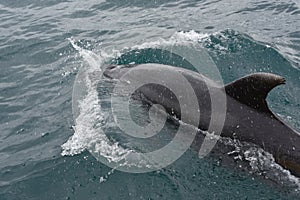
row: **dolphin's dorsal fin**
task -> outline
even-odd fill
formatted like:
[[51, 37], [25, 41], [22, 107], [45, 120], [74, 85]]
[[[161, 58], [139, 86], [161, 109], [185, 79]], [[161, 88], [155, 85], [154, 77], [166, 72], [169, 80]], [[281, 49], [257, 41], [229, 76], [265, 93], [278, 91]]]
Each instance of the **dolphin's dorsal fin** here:
[[268, 112], [270, 111], [267, 105], [266, 98], [268, 94], [273, 88], [277, 86], [285, 83], [285, 79], [283, 77], [270, 73], [254, 73], [237, 80], [225, 86], [225, 90], [228, 95], [234, 98], [242, 103], [247, 105], [253, 108], [263, 112]]

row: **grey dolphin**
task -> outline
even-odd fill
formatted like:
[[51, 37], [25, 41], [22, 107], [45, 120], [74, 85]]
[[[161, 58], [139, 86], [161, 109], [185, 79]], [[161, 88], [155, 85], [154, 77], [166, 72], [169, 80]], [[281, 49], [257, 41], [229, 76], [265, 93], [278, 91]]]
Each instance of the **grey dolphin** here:
[[[137, 65], [111, 65], [106, 68], [104, 75], [112, 79], [118, 79], [130, 70], [139, 69], [137, 73], [146, 73], [150, 70], [154, 70], [166, 73], [175, 70], [182, 74], [189, 82], [194, 90], [198, 100], [201, 115], [200, 122], [192, 125], [196, 125], [201, 130], [207, 130], [211, 119], [211, 103], [209, 91], [217, 90], [221, 90], [226, 93], [227, 103], [226, 117], [221, 136], [239, 139], [241, 141], [249, 142], [257, 145], [273, 155], [277, 163], [289, 170], [295, 175], [300, 177], [300, 133], [293, 129], [273, 113], [269, 108], [266, 101], [266, 97], [271, 90], [278, 85], [285, 84], [285, 79], [280, 76], [269, 73], [254, 73], [239, 79], [225, 86], [225, 88], [220, 86], [213, 81], [202, 75], [193, 71], [177, 67], [159, 64], [141, 64]], [[156, 84], [148, 84], [141, 87], [138, 90], [149, 102], [162, 105], [169, 114], [175, 116], [180, 119], [180, 106], [174, 94], [158, 83]], [[135, 73], [133, 76], [129, 76], [130, 80], [140, 75]], [[180, 85], [181, 83], [177, 80], [173, 80], [173, 84]], [[186, 89], [183, 84], [182, 89]]]

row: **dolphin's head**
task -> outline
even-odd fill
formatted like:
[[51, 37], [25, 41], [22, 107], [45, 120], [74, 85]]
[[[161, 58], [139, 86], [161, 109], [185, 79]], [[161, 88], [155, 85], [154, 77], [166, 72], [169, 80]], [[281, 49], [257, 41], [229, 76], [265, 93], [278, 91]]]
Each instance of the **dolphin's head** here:
[[118, 79], [123, 76], [126, 72], [130, 71], [132, 68], [136, 66], [136, 64], [130, 64], [126, 65], [110, 65], [106, 67], [105, 68], [103, 75], [112, 79]]

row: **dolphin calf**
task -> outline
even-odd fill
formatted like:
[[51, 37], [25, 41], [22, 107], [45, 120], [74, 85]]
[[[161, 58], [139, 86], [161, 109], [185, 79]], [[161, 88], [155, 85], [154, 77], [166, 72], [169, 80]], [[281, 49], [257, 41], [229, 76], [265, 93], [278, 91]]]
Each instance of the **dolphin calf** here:
[[[211, 91], [221, 91], [225, 93], [227, 102], [225, 120], [221, 135], [222, 136], [228, 137], [255, 144], [272, 154], [276, 162], [298, 177], [300, 177], [300, 133], [292, 128], [272, 112], [267, 105], [266, 98], [269, 92], [278, 85], [285, 84], [285, 78], [271, 73], [254, 73], [239, 79], [223, 87], [199, 73], [189, 70], [172, 66], [160, 64], [148, 63], [150, 64], [128, 65], [114, 65], [108, 66], [104, 72], [104, 76], [113, 79], [119, 79], [125, 74], [133, 71], [132, 75], [127, 76], [128, 82], [139, 77], [146, 74], [150, 71], [155, 71], [165, 74], [165, 79], [168, 79], [168, 73], [176, 71], [186, 78], [192, 87], [198, 100], [200, 110], [199, 113], [201, 116], [199, 123], [192, 124], [204, 131], [208, 130], [212, 112], [210, 94]], [[166, 88], [165, 88], [159, 81], [157, 84], [151, 83], [138, 88], [138, 92], [149, 102], [162, 105], [165, 109], [167, 113], [181, 120], [181, 110], [178, 100], [174, 93]], [[187, 89], [179, 80], [173, 79], [171, 82], [179, 88]], [[191, 109], [190, 113], [196, 114]], [[189, 110], [189, 107], [184, 108]], [[186, 122], [189, 123], [193, 120]]]

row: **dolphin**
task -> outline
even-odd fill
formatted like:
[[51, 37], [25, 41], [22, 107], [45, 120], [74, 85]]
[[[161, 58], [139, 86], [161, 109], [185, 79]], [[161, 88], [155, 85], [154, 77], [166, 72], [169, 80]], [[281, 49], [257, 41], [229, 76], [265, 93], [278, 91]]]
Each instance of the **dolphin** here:
[[[145, 74], [150, 71], [156, 71], [165, 74], [165, 79], [168, 79], [168, 73], [176, 71], [185, 77], [192, 87], [198, 100], [201, 117], [199, 123], [190, 124], [195, 126], [204, 131], [208, 130], [212, 110], [209, 91], [218, 90], [225, 93], [227, 103], [225, 113], [225, 120], [223, 128], [220, 136], [232, 138], [257, 145], [266, 151], [272, 154], [276, 162], [296, 176], [300, 178], [300, 133], [287, 124], [269, 109], [266, 99], [267, 95], [273, 88], [286, 82], [283, 77], [270, 73], [254, 73], [247, 76], [243, 77], [224, 86], [221, 86], [212, 80], [199, 73], [186, 69], [178, 67], [154, 63], [149, 63], [145, 64], [111, 65], [106, 68], [104, 72], [104, 76], [110, 79], [120, 79], [124, 74], [128, 73], [132, 70], [137, 70], [132, 76], [128, 76], [129, 81]], [[159, 104], [164, 107], [167, 113], [181, 120], [181, 112], [179, 103], [175, 95], [159, 83], [155, 84], [153, 83], [144, 85], [138, 89], [138, 93], [142, 94], [145, 100], [153, 104]], [[187, 89], [178, 79], [169, 80], [175, 85], [183, 90]], [[190, 111], [194, 115], [196, 112]], [[191, 121], [185, 123], [193, 122]]]

